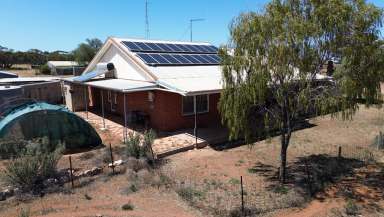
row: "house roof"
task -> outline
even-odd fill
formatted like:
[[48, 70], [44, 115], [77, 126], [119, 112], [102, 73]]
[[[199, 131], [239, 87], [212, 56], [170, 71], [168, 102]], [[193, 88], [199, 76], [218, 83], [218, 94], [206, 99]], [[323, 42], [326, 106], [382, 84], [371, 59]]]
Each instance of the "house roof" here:
[[[124, 41], [137, 42], [163, 43], [197, 45], [203, 45], [207, 46], [211, 44], [204, 42], [188, 42], [174, 41], [152, 40], [117, 38], [109, 38], [101, 49], [85, 70], [84, 73], [89, 73], [95, 70], [96, 66], [100, 62], [107, 51], [113, 46], [126, 58], [130, 60], [130, 64], [135, 65], [135, 68], [139, 69], [141, 73], [148, 77], [143, 81], [151, 82], [175, 92], [177, 92], [183, 95], [191, 95], [218, 92], [222, 89], [222, 77], [220, 65], [187, 65], [179, 66], [181, 65], [169, 66], [151, 66], [146, 64], [136, 53], [131, 51], [122, 42]], [[119, 64], [112, 61], [118, 71]], [[111, 84], [119, 85], [115, 82], [110, 83]], [[129, 70], [127, 74], [131, 73]]]
[[49, 67], [68, 67], [79, 66], [79, 63], [74, 61], [48, 61], [47, 64]]

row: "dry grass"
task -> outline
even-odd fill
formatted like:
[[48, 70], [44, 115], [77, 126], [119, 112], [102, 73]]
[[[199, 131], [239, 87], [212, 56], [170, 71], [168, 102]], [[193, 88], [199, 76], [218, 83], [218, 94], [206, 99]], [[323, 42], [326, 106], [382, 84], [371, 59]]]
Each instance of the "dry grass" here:
[[[240, 176], [243, 176], [246, 204], [251, 205], [247, 207], [255, 212], [265, 212], [278, 208], [282, 209], [268, 214], [268, 216], [286, 216], [290, 217], [307, 216], [327, 216], [332, 208], [344, 210], [346, 194], [340, 194], [340, 190], [358, 198], [358, 205], [362, 207], [361, 212], [365, 217], [369, 213], [376, 213], [384, 208], [383, 195], [383, 188], [377, 188], [374, 182], [382, 177], [383, 173], [379, 166], [375, 165], [364, 166], [360, 168], [353, 168], [353, 174], [342, 177], [335, 183], [331, 183], [322, 194], [317, 194], [318, 198], [301, 209], [285, 208], [300, 205], [306, 200], [305, 189], [298, 186], [294, 176], [291, 183], [283, 187], [276, 186], [275, 174], [278, 166], [279, 146], [279, 138], [273, 138], [269, 141], [261, 141], [254, 144], [251, 149], [247, 145], [219, 151], [209, 148], [181, 153], [167, 158], [162, 170], [162, 174], [154, 175], [146, 169], [141, 169], [136, 172], [132, 169], [128, 169], [126, 173], [116, 176], [109, 176], [106, 182], [98, 179], [80, 188], [74, 189], [72, 194], [50, 194], [40, 199], [31, 201], [28, 205], [31, 209], [31, 215], [34, 216], [49, 208], [57, 212], [49, 212], [46, 216], [94, 216], [98, 214], [105, 216], [152, 216], [156, 217], [169, 216], [191, 217], [196, 216], [207, 216], [206, 212], [219, 214], [216, 208], [238, 208], [240, 204]], [[384, 126], [383, 110], [361, 108], [352, 121], [333, 120], [328, 117], [311, 120], [313, 127], [294, 132], [291, 145], [288, 150], [289, 172], [293, 171], [300, 158], [327, 153], [337, 154], [339, 145], [348, 150], [347, 146], [353, 146], [368, 147], [372, 140]], [[77, 169], [82, 170], [105, 164], [101, 161], [103, 149], [89, 151], [93, 154], [73, 154], [73, 163]], [[0, 203], [0, 216], [17, 216], [18, 212], [25, 204], [10, 200]], [[148, 183], [148, 187], [138, 186], [138, 191], [122, 194], [123, 190], [135, 184], [129, 177], [133, 172], [137, 175], [139, 183]], [[122, 206], [130, 201], [134, 202], [134, 209], [129, 211], [122, 210]], [[68, 168], [68, 157], [63, 157], [59, 164], [60, 168]], [[363, 156], [362, 148], [356, 148], [353, 152], [344, 152], [346, 157], [351, 156], [356, 152]], [[174, 191], [183, 188], [188, 188], [180, 192], [189, 200], [185, 200]], [[115, 159], [120, 159], [121, 149], [114, 149]], [[384, 160], [381, 153], [375, 153], [375, 158]], [[93, 199], [87, 200], [83, 195], [87, 195]], [[163, 182], [167, 183], [168, 188], [163, 188]]]

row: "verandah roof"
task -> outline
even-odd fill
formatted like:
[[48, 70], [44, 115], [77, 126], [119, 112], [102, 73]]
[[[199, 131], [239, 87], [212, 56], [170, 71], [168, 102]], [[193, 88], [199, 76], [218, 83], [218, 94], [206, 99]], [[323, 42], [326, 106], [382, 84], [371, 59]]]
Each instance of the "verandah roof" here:
[[83, 83], [83, 84], [88, 85], [92, 87], [95, 87], [105, 89], [113, 90], [123, 92], [131, 92], [147, 90], [152, 90], [157, 88], [158, 87], [155, 83], [143, 81], [139, 81], [123, 79], [104, 79], [102, 80], [95, 80]]

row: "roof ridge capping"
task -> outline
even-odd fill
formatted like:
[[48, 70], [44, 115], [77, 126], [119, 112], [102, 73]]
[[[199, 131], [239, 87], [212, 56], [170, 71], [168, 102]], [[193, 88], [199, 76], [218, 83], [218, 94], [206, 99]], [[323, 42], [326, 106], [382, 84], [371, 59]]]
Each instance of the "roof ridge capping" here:
[[125, 41], [136, 42], [159, 43], [165, 43], [182, 44], [199, 45], [211, 45], [216, 47], [218, 47], [208, 42], [197, 42], [181, 41], [175, 40], [177, 41], [167, 40], [147, 39], [133, 38], [128, 38], [110, 37], [119, 42]]

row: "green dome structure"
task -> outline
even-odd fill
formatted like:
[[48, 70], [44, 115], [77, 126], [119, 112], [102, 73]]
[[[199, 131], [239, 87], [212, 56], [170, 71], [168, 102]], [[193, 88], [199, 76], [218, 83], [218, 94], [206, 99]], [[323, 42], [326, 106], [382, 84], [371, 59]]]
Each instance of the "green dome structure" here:
[[99, 146], [102, 142], [101, 139], [93, 127], [87, 122], [72, 112], [61, 106], [38, 102], [24, 104], [11, 109], [0, 115], [0, 139], [16, 139], [31, 140], [41, 138], [47, 138], [51, 144], [63, 143], [67, 150], [87, 148]]

